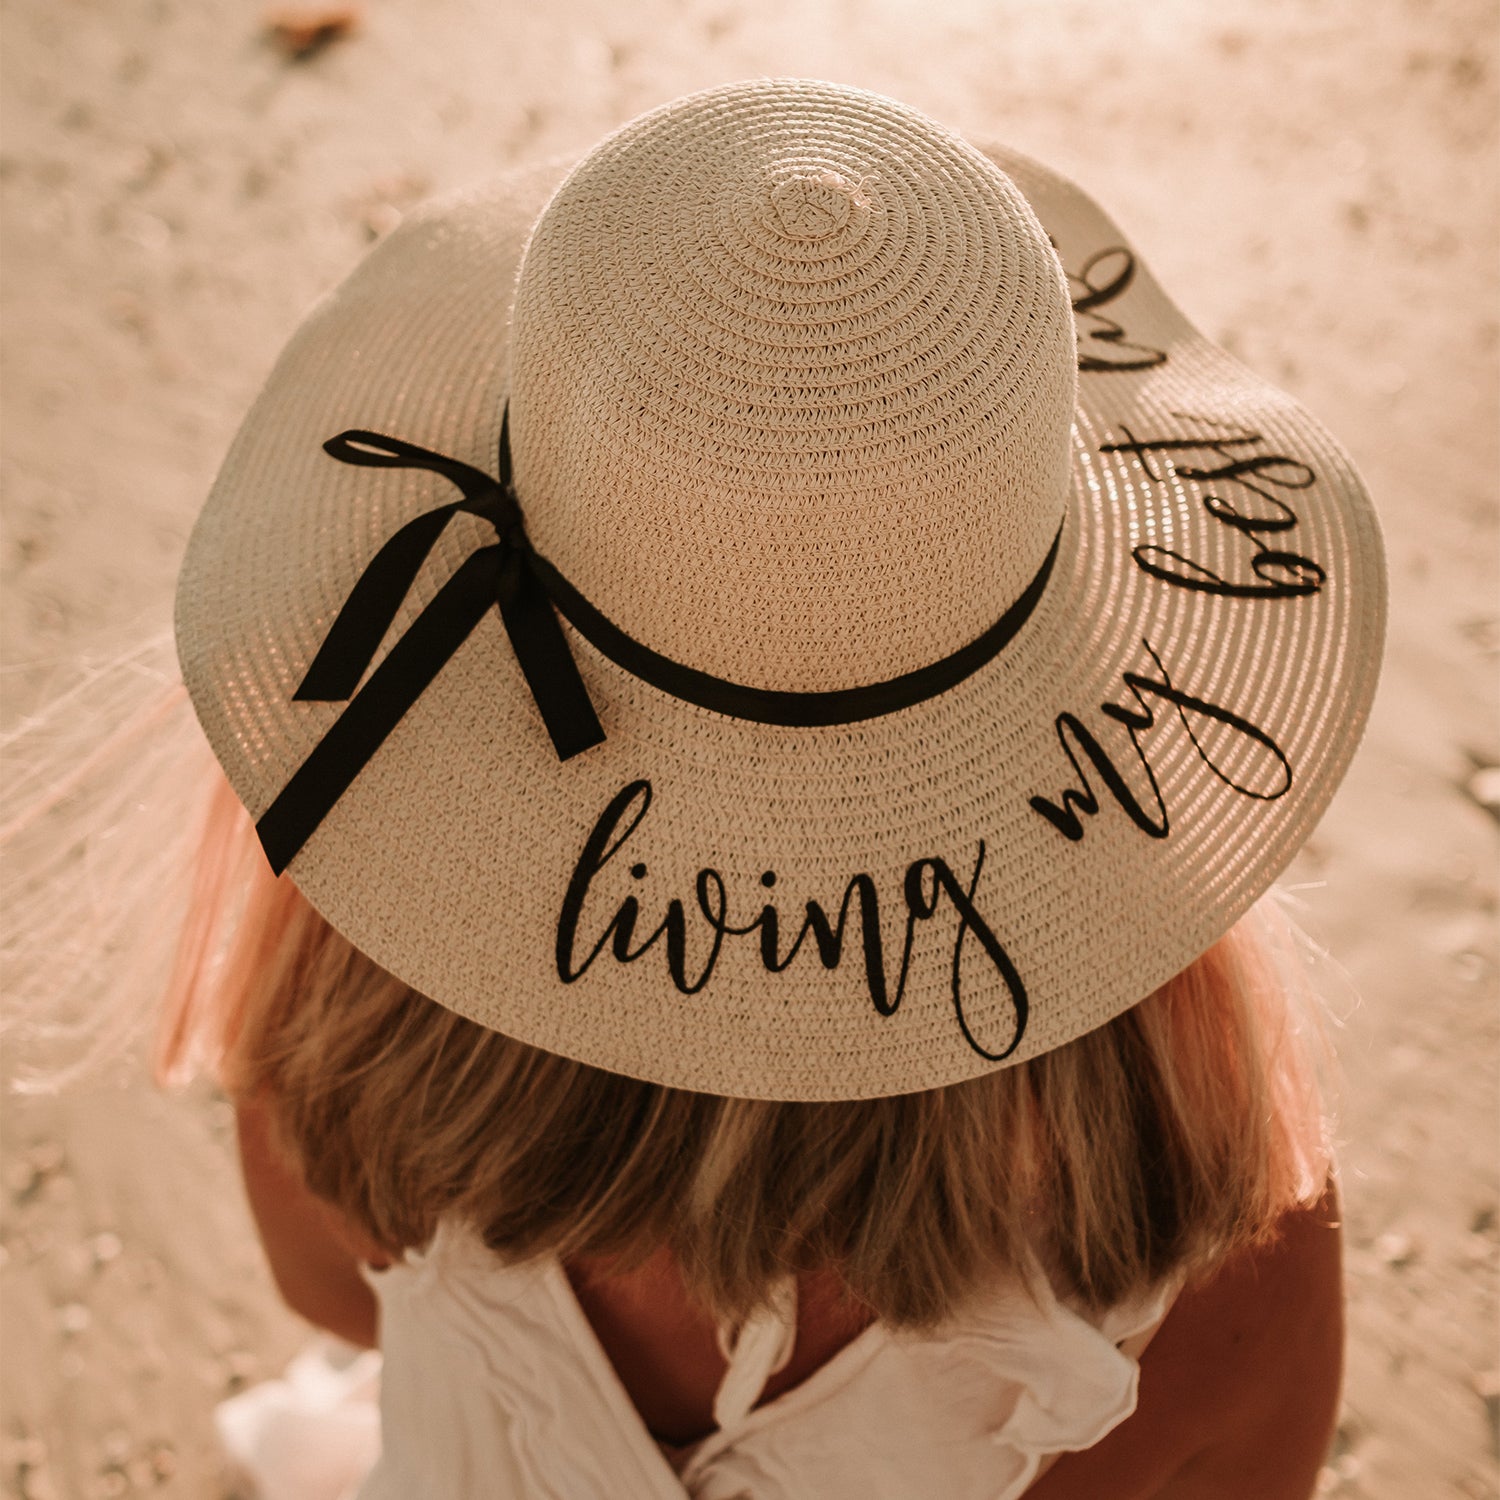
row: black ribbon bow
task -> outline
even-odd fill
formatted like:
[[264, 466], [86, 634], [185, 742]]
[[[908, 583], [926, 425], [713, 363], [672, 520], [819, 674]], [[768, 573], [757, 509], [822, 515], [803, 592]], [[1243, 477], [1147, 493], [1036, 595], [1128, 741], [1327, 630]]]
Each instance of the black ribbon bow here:
[[[773, 690], [736, 683], [670, 659], [630, 636], [589, 601], [529, 542], [511, 476], [507, 413], [502, 422], [498, 479], [456, 459], [377, 433], [350, 429], [322, 445], [335, 460], [360, 466], [427, 469], [449, 479], [464, 498], [414, 517], [385, 542], [356, 583], [293, 697], [301, 701], [347, 701], [346, 708], [256, 824], [273, 871], [284, 869], [490, 607], [497, 606], [517, 659], [560, 761], [602, 742], [604, 735], [563, 633], [559, 614], [606, 659], [657, 690], [710, 711], [756, 723], [804, 728], [852, 723], [897, 712], [947, 691], [995, 658], [1024, 627], [1042, 598], [1061, 543], [1063, 522], [1029, 584], [991, 626], [944, 658], [880, 681], [849, 688], [808, 691]], [[363, 686], [358, 686], [444, 526], [461, 510], [492, 524], [499, 540], [469, 555], [391, 649]]]
[[[364, 430], [347, 430], [322, 445], [334, 459], [359, 466], [426, 469], [447, 478], [463, 497], [408, 521], [382, 545], [354, 586], [295, 693], [298, 701], [346, 701], [348, 705], [259, 820], [256, 829], [273, 871], [280, 874], [491, 606], [497, 606], [518, 662], [560, 761], [603, 741], [603, 732], [539, 571], [512, 485], [507, 413], [502, 422], [498, 480], [464, 462], [397, 439]], [[400, 637], [362, 687], [358, 686], [429, 554], [450, 519], [461, 510], [490, 522], [499, 539], [469, 555]]]

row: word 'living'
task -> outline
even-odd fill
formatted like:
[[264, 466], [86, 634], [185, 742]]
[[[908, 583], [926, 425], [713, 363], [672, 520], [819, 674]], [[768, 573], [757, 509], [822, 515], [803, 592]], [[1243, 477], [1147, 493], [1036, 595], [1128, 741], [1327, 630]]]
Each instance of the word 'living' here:
[[[763, 897], [758, 914], [743, 924], [731, 919], [728, 890], [719, 871], [701, 867], [694, 881], [692, 919], [684, 900], [672, 896], [659, 923], [638, 940], [641, 903], [634, 894], [625, 895], [582, 957], [578, 955], [579, 929], [596, 882], [645, 819], [653, 798], [650, 782], [639, 780], [625, 785], [604, 810], [584, 845], [562, 902], [556, 934], [556, 968], [564, 983], [577, 982], [607, 948], [620, 964], [636, 962], [661, 944], [671, 981], [682, 995], [694, 995], [708, 985], [727, 939], [755, 937], [761, 963], [769, 973], [783, 973], [804, 951], [808, 940], [826, 970], [841, 965], [851, 917], [858, 915], [865, 985], [874, 1010], [884, 1017], [896, 1013], [906, 991], [917, 924], [933, 920], [945, 905], [953, 917], [950, 990], [955, 1017], [968, 1045], [986, 1060], [1001, 1061], [1018, 1047], [1027, 1025], [1027, 992], [1016, 967], [975, 903], [986, 854], [982, 839], [966, 884], [941, 857], [929, 856], [911, 861], [903, 877], [904, 932], [899, 969], [893, 990], [888, 980], [879, 895], [873, 876], [859, 872], [848, 879], [835, 919], [815, 900], [807, 900], [796, 935], [783, 947], [783, 914]], [[966, 954], [977, 947], [980, 960], [998, 976], [1011, 1022], [1010, 1034], [1001, 1041], [976, 1035], [965, 999]], [[707, 948], [690, 967], [689, 922], [707, 938]], [[644, 881], [648, 867], [638, 860], [629, 867], [630, 878]], [[765, 891], [773, 890], [777, 876], [769, 869], [759, 879]]]

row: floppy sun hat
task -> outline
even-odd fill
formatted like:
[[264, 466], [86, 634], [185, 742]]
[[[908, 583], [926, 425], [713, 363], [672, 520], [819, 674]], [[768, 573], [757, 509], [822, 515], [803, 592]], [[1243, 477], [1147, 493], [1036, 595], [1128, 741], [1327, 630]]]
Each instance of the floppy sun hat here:
[[1079, 188], [1023, 156], [975, 147], [900, 103], [831, 84], [769, 79], [694, 94], [624, 126], [571, 168], [536, 166], [410, 215], [298, 331], [241, 429], [192, 536], [179, 588], [176, 629], [184, 678], [205, 732], [278, 868], [349, 941], [432, 1000], [527, 1043], [626, 1075], [719, 1094], [794, 1100], [870, 1097], [947, 1085], [1054, 1049], [1128, 1009], [1208, 947], [1262, 894], [1308, 835], [1347, 766], [1374, 693], [1384, 622], [1384, 561], [1375, 516], [1346, 455], [1306, 412], [1200, 336], [1155, 284], [1121, 233]]

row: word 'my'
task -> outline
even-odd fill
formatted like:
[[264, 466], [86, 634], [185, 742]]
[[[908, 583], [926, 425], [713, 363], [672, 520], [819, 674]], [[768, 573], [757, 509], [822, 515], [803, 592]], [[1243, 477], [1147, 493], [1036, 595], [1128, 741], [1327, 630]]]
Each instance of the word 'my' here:
[[[1080, 718], [1066, 711], [1055, 718], [1056, 735], [1073, 770], [1075, 784], [1064, 790], [1056, 802], [1040, 795], [1030, 797], [1029, 805], [1071, 841], [1083, 839], [1086, 828], [1079, 815], [1096, 816], [1101, 806], [1084, 761], [1138, 829], [1154, 839], [1167, 839], [1171, 824], [1159, 783], [1140, 737], [1156, 725], [1161, 706], [1176, 714], [1199, 756], [1218, 779], [1248, 798], [1273, 802], [1290, 790], [1293, 773], [1288, 759], [1272, 737], [1241, 714], [1177, 687], [1148, 639], [1141, 641], [1156, 671], [1125, 671], [1121, 678], [1131, 702], [1102, 702], [1098, 711], [1106, 719], [1123, 728], [1126, 747], [1149, 788], [1149, 798], [1139, 797], [1113, 757]], [[1260, 785], [1251, 783], [1251, 768], [1230, 770], [1226, 762], [1260, 761]], [[1205, 746], [1203, 721], [1219, 726], [1216, 751]], [[1191, 714], [1201, 722], [1196, 729]]]

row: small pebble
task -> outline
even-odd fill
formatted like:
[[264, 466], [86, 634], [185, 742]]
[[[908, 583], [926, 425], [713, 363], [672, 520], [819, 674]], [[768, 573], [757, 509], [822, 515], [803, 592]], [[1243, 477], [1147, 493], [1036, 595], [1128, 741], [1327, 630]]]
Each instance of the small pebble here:
[[1417, 1258], [1418, 1250], [1414, 1240], [1410, 1235], [1399, 1231], [1389, 1231], [1379, 1236], [1374, 1243], [1375, 1254], [1383, 1262], [1394, 1269], [1401, 1269], [1412, 1263]]
[[104, 1231], [94, 1236], [89, 1244], [90, 1251], [95, 1269], [99, 1269], [119, 1258], [123, 1247], [120, 1238], [112, 1232]]
[[177, 1455], [171, 1445], [166, 1443], [158, 1443], [151, 1448], [149, 1455], [152, 1473], [157, 1483], [163, 1483], [175, 1476], [177, 1469]]
[[122, 1465], [128, 1457], [131, 1445], [130, 1433], [122, 1428], [115, 1428], [105, 1435], [102, 1444], [102, 1452], [107, 1460], [117, 1465]]
[[355, 6], [305, 6], [292, 8], [277, 8], [267, 13], [263, 22], [271, 40], [290, 61], [304, 61], [357, 29], [361, 16]]
[[1475, 983], [1483, 978], [1488, 968], [1488, 960], [1480, 953], [1474, 950], [1464, 950], [1452, 955], [1451, 960], [1460, 980], [1466, 983]]
[[151, 330], [152, 320], [150, 311], [140, 298], [125, 290], [118, 290], [110, 294], [105, 305], [109, 316], [117, 326], [139, 335], [147, 334]]
[[1471, 799], [1493, 814], [1500, 816], [1500, 766], [1482, 766], [1474, 771], [1468, 779], [1465, 788]]
[[401, 222], [403, 215], [400, 209], [389, 203], [378, 203], [366, 209], [362, 216], [362, 223], [367, 236], [372, 241], [382, 238], [396, 228]]
[[150, 188], [175, 159], [175, 150], [171, 147], [153, 143], [138, 148], [131, 156], [124, 184], [128, 191], [137, 192]]
[[[1461, 634], [1483, 654], [1500, 654], [1500, 617], [1478, 616], [1464, 621], [1459, 628]], [[1498, 325], [1490, 324], [1491, 329], [1495, 329]]]
[[75, 1336], [87, 1330], [91, 1322], [91, 1314], [86, 1305], [75, 1302], [64, 1305], [59, 1311], [57, 1321], [63, 1333], [69, 1336]]
[[1357, 1411], [1351, 1408], [1346, 1408], [1341, 1415], [1336, 1428], [1332, 1450], [1335, 1457], [1350, 1450], [1363, 1439], [1368, 1429], [1365, 1420]]
[[160, 215], [134, 210], [122, 215], [120, 233], [122, 237], [139, 248], [150, 253], [160, 252], [170, 244], [173, 236], [172, 226]]

